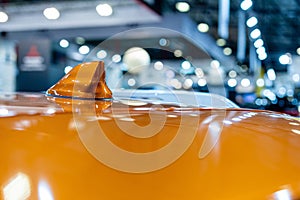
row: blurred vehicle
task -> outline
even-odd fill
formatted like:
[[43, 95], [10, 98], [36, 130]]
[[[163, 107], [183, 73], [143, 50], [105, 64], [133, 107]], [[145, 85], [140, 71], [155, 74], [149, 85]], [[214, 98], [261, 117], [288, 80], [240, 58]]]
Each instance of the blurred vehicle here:
[[289, 115], [268, 111], [240, 108], [226, 98], [212, 94], [175, 91], [111, 90], [105, 85], [104, 62], [90, 62], [78, 65], [44, 94], [30, 93], [1, 93], [0, 106], [0, 156], [1, 160], [0, 177], [0, 197], [7, 200], [16, 199], [187, 199], [252, 199], [296, 199], [300, 197], [300, 121]]

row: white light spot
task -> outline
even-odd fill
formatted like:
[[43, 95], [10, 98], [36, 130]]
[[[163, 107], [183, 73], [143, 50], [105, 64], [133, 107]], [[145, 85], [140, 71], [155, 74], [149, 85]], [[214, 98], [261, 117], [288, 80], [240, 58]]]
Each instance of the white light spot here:
[[228, 120], [224, 120], [223, 123], [229, 125], [234, 124], [232, 122]]
[[184, 81], [183, 88], [186, 89], [190, 89], [191, 88], [193, 84], [193, 80], [191, 79], [187, 79]]
[[202, 69], [200, 68], [196, 68], [195, 71], [196, 76], [200, 78], [204, 77], [204, 73]]
[[280, 190], [274, 193], [274, 199], [277, 200], [292, 200], [291, 194], [288, 189], [282, 189], [284, 190]]
[[69, 44], [68, 40], [64, 39], [61, 39], [59, 43], [59, 44], [62, 48], [66, 48], [70, 45]]
[[255, 29], [250, 33], [250, 37], [253, 39], [254, 39], [258, 38], [261, 34], [261, 31], [259, 29]]
[[247, 78], [243, 78], [241, 81], [241, 85], [244, 87], [249, 87], [251, 84], [250, 80]]
[[190, 69], [191, 67], [191, 63], [188, 61], [184, 61], [181, 63], [181, 67], [186, 70]]
[[300, 55], [300, 47], [299, 48], [298, 47], [296, 51], [298, 55]]
[[209, 25], [205, 23], [199, 23], [197, 27], [197, 28], [199, 32], [204, 32], [202, 33], [207, 32], [209, 31]]
[[154, 68], [159, 71], [162, 70], [163, 70], [164, 66], [162, 62], [160, 61], [158, 61], [154, 63]]
[[18, 173], [8, 184], [4, 186], [3, 190], [4, 200], [12, 200], [23, 199], [27, 199], [30, 197], [31, 193], [31, 186], [30, 181], [28, 176], [22, 173]]
[[264, 45], [264, 41], [262, 39], [258, 39], [254, 42], [254, 46], [257, 48], [258, 48]]
[[121, 121], [132, 122], [136, 120], [134, 118], [126, 117], [124, 118], [119, 118]]
[[132, 86], [136, 85], [136, 83], [135, 79], [131, 78], [128, 80], [128, 85], [132, 87]]
[[53, 108], [49, 108], [46, 110], [46, 114], [53, 114], [57, 111]]
[[269, 80], [273, 81], [276, 80], [276, 74], [273, 68], [267, 70], [267, 75], [269, 79]]
[[228, 80], [227, 83], [229, 87], [235, 87], [237, 84], [237, 80], [233, 78], [232, 78]]
[[300, 124], [298, 123], [293, 122], [289, 122], [289, 124], [295, 126], [299, 126]]
[[227, 47], [223, 49], [224, 56], [225, 55], [227, 55], [228, 56], [232, 54], [232, 49], [229, 47]]
[[219, 38], [216, 42], [217, 45], [220, 46], [225, 46], [226, 44], [226, 40], [221, 38]]
[[176, 89], [181, 89], [182, 87], [182, 83], [177, 79], [171, 79], [170, 83], [172, 87], [174, 87]]
[[97, 5], [96, 9], [97, 13], [101, 16], [106, 16], [104, 17], [112, 15], [113, 11], [112, 7], [108, 4], [101, 4]]
[[46, 182], [42, 181], [40, 181], [38, 185], [38, 196], [40, 200], [54, 200], [53, 195], [48, 184]]
[[0, 116], [7, 116], [9, 112], [8, 109], [4, 108], [0, 108]]
[[220, 66], [220, 62], [217, 60], [213, 60], [212, 62], [211, 60], [210, 66], [213, 68], [219, 68]]
[[232, 118], [232, 121], [238, 122], [243, 120], [237, 117], [234, 118]]
[[177, 50], [174, 51], [174, 56], [177, 57], [181, 57], [183, 55], [182, 51], [177, 49]]
[[231, 70], [228, 74], [230, 78], [236, 78], [237, 76], [237, 72], [233, 70]]
[[200, 78], [198, 81], [198, 85], [201, 87], [202, 87], [206, 86], [207, 82], [204, 78]]
[[257, 18], [253, 16], [247, 20], [246, 23], [249, 28], [251, 28], [255, 26], [258, 22]]
[[265, 53], [260, 54], [258, 56], [259, 60], [265, 60], [267, 58], [267, 54]]
[[80, 47], [79, 48], [78, 50], [80, 54], [84, 55], [89, 53], [90, 49], [88, 46], [84, 45]]
[[257, 48], [256, 52], [257, 54], [261, 54], [265, 53], [265, 47], [261, 46], [258, 48]]
[[271, 90], [267, 89], [263, 91], [263, 95], [270, 99], [272, 101], [276, 100], [276, 96]]
[[51, 20], [55, 20], [59, 18], [60, 16], [60, 12], [54, 7], [49, 7], [51, 8], [46, 8], [43, 12], [44, 16], [48, 19]]
[[263, 87], [265, 84], [264, 79], [260, 78], [258, 80], [257, 78], [256, 85], [259, 87]]
[[167, 114], [167, 117], [172, 118], [177, 118], [178, 116], [177, 115], [173, 115], [169, 114], [168, 116]]
[[242, 1], [242, 3], [240, 5], [240, 7], [244, 10], [248, 10], [251, 6], [252, 8], [253, 2], [250, 0], [246, 0]]
[[66, 74], [69, 73], [72, 69], [72, 67], [70, 66], [66, 66], [64, 70], [65, 75]]
[[112, 56], [112, 61], [116, 63], [119, 63], [121, 60], [121, 56], [118, 54], [116, 54]]
[[281, 55], [279, 58], [279, 62], [283, 65], [290, 64], [291, 63], [291, 59], [289, 55], [287, 54], [283, 54], [285, 55]]
[[177, 2], [175, 6], [178, 11], [183, 12], [188, 12], [190, 9], [190, 5], [186, 2]]
[[96, 58], [103, 59], [107, 56], [107, 52], [105, 50], [102, 50], [98, 51], [96, 55], [98, 57]]
[[4, 23], [7, 22], [9, 17], [8, 16], [5, 12], [0, 12], [0, 23]]

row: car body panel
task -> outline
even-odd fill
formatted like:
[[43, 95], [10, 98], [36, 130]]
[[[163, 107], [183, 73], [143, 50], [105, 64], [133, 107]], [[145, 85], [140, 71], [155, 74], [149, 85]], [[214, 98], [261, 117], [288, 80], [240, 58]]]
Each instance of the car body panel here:
[[[237, 199], [296, 199], [300, 197], [300, 123], [298, 119], [285, 114], [268, 111], [245, 109], [239, 108], [229, 101], [216, 95], [196, 93], [145, 91], [111, 91], [105, 85], [103, 74], [100, 69], [105, 69], [101, 63], [95, 62], [81, 65], [75, 69], [76, 74], [68, 74], [44, 94], [28, 93], [0, 93], [0, 157], [1, 161], [0, 174], [0, 198], [7, 200], [18, 199], [166, 199]], [[85, 69], [83, 76], [78, 78], [81, 69]]]
[[[215, 116], [212, 108], [180, 108], [173, 105], [157, 108], [149, 118], [149, 110], [153, 105], [129, 106], [130, 113], [124, 112], [124, 104], [119, 101], [112, 101], [112, 106], [93, 114], [82, 114], [80, 123], [73, 112], [62, 111], [60, 107], [48, 101], [46, 96], [38, 96], [26, 95], [14, 102], [19, 106], [36, 98], [36, 103], [40, 106], [32, 105], [31, 109], [15, 110], [14, 114], [6, 112], [7, 116], [3, 115], [6, 102], [1, 103], [2, 114], [0, 124], [1, 130], [0, 139], [2, 167], [0, 169], [0, 182], [3, 196], [5, 187], [21, 174], [29, 179], [30, 187], [30, 199], [37, 199], [49, 195], [54, 199], [187, 199], [256, 199], [267, 198], [277, 191], [288, 188], [293, 195], [298, 195], [300, 187], [300, 153], [299, 121], [287, 115], [271, 112], [236, 108], [220, 109], [225, 113], [223, 118], [219, 119]], [[172, 141], [178, 132], [180, 126], [184, 128], [186, 135], [194, 118], [196, 118], [196, 133], [190, 145], [182, 155], [172, 163], [160, 169], [143, 173], [132, 173], [114, 169], [98, 160], [86, 147], [82, 141], [78, 129], [79, 125], [85, 133], [85, 127], [91, 127], [90, 123], [97, 123], [112, 143], [129, 152], [143, 153], [150, 152], [160, 149]], [[150, 121], [161, 120], [160, 116], [167, 116], [164, 125], [157, 135], [147, 138], [135, 138], [125, 133], [118, 125], [117, 121], [129, 126], [134, 122], [144, 128]], [[207, 135], [212, 134], [216, 127], [209, 127], [215, 120], [221, 128], [216, 144], [201, 158], [201, 151]]]

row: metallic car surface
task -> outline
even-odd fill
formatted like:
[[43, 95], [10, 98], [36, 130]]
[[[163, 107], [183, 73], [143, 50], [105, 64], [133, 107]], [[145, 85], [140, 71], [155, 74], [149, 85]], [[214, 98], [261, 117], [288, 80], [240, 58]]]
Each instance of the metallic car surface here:
[[148, 97], [144, 99], [138, 98], [124, 98], [119, 90], [120, 98], [88, 99], [78, 98], [72, 101], [64, 96], [29, 93], [0, 94], [0, 156], [1, 160], [0, 175], [0, 198], [5, 199], [200, 199], [250, 199], [297, 199], [300, 195], [300, 123], [297, 119], [285, 114], [266, 111], [237, 108], [231, 103], [223, 107], [215, 108], [209, 106], [181, 105], [174, 102], [164, 104]]

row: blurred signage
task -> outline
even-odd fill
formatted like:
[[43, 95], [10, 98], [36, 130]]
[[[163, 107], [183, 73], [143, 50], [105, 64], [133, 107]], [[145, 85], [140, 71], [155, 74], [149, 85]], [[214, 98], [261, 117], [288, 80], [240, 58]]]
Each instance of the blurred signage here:
[[46, 38], [33, 38], [25, 40], [21, 40], [18, 45], [18, 64], [19, 72], [17, 75], [17, 82], [16, 86], [17, 91], [42, 91], [46, 90], [49, 86], [49, 69], [51, 58], [51, 41]]
[[18, 52], [19, 56], [18, 57], [18, 61], [19, 67], [21, 71], [45, 71], [47, 67], [50, 63], [51, 45], [49, 40], [47, 39], [37, 39], [33, 40], [27, 40], [21, 41], [19, 45]]

